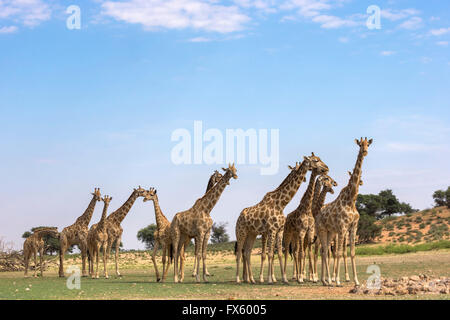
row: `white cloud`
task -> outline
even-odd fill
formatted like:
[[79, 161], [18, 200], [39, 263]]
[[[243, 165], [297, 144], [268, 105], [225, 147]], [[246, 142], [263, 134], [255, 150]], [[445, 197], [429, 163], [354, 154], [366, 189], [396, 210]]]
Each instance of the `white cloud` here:
[[348, 43], [349, 42], [349, 38], [345, 37], [342, 37], [338, 38], [338, 41], [342, 43]]
[[347, 19], [343, 19], [336, 16], [326, 15], [319, 15], [312, 18], [312, 21], [316, 22], [321, 24], [321, 28], [330, 29], [338, 28], [343, 27], [349, 27], [358, 25], [358, 23], [352, 20]]
[[196, 43], [203, 42], [209, 42], [213, 41], [213, 39], [204, 37], [198, 37], [194, 38], [188, 39], [188, 42], [192, 42]]
[[387, 9], [381, 10], [381, 17], [387, 19], [391, 21], [396, 21], [404, 19], [409, 17], [412, 16], [420, 14], [419, 10], [409, 8], [411, 9], [395, 10], [391, 9]]
[[434, 29], [430, 31], [430, 34], [434, 36], [440, 36], [446, 34], [450, 32], [450, 27], [446, 28]]
[[4, 26], [6, 27], [0, 27], [0, 34], [4, 34], [13, 33], [17, 31], [19, 29], [15, 26], [6, 26], [8, 27]]
[[380, 54], [383, 56], [390, 56], [395, 54], [397, 52], [393, 51], [382, 51]]
[[217, 4], [217, 1], [185, 0], [130, 0], [119, 2], [107, 1], [102, 4], [102, 14], [127, 23], [141, 24], [146, 30], [155, 30], [160, 28], [173, 29], [181, 29], [190, 28], [198, 30], [210, 31], [222, 33], [227, 33], [241, 30], [250, 19], [247, 15], [241, 13], [237, 6], [226, 6]]
[[432, 59], [428, 57], [422, 57], [421, 60], [422, 63], [427, 64], [433, 61], [432, 60]]
[[419, 17], [413, 17], [405, 21], [401, 24], [399, 26], [400, 28], [405, 29], [412, 30], [420, 28], [423, 26], [423, 20]]
[[24, 25], [29, 27], [33, 27], [39, 24], [44, 21], [49, 20], [51, 16], [51, 10], [49, 6], [44, 2], [40, 0], [0, 0], [0, 19], [10, 20]]
[[439, 41], [435, 43], [438, 45], [441, 46], [448, 46], [449, 42], [447, 41]]
[[243, 8], [252, 8], [268, 13], [273, 13], [277, 12], [277, 0], [233, 0], [234, 3]]

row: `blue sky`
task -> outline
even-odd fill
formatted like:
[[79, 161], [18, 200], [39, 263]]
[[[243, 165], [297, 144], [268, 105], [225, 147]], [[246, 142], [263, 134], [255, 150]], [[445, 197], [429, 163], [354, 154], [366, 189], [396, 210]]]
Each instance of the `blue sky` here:
[[[450, 126], [450, 5], [448, 1], [254, 0], [158, 0], [86, 1], [2, 0], [0, 4], [0, 152], [1, 159], [0, 210], [4, 222], [0, 226], [0, 236], [20, 247], [22, 232], [38, 225], [53, 225], [63, 229], [85, 210], [94, 187], [114, 197], [110, 209], [118, 208], [137, 185], [157, 187], [162, 209], [169, 219], [177, 212], [188, 208], [203, 194], [209, 175], [222, 165], [174, 165], [170, 160], [171, 134], [177, 127], [192, 130], [194, 120], [201, 120], [205, 129], [280, 129], [280, 171], [274, 176], [260, 176], [258, 166], [244, 165], [238, 167], [239, 180], [232, 181], [212, 213], [213, 220], [227, 222], [230, 235], [234, 239], [234, 224], [241, 210], [259, 201], [265, 193], [276, 187], [288, 173], [287, 167], [313, 151], [330, 167], [330, 175], [338, 181], [340, 190], [347, 181], [347, 171], [353, 167], [357, 151], [354, 139], [365, 135], [375, 139], [364, 164], [362, 193], [375, 193], [391, 187], [399, 198], [421, 209], [432, 205], [432, 192], [449, 186]], [[138, 200], [123, 223], [125, 248], [142, 248], [135, 235], [139, 229], [155, 221], [153, 206]], [[74, 3], [81, 8], [81, 30], [68, 30], [66, 8]], [[369, 4], [381, 7], [381, 29], [369, 30], [365, 23]], [[286, 209], [286, 214], [296, 207], [305, 189], [305, 184]], [[92, 223], [100, 218], [102, 205], [98, 204]]]

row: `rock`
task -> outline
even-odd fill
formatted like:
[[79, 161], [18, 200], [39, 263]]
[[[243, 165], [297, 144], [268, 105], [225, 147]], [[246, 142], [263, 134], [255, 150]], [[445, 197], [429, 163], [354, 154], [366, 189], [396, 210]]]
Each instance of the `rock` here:
[[418, 276], [412, 276], [408, 278], [410, 279], [409, 280], [415, 281], [419, 281], [422, 279]]

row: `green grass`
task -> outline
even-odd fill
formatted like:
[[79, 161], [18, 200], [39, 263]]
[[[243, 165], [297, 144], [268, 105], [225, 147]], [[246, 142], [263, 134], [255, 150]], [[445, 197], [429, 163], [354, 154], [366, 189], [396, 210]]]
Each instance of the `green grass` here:
[[442, 240], [440, 241], [420, 244], [414, 245], [409, 245], [405, 244], [397, 245], [392, 244], [381, 246], [368, 246], [356, 247], [356, 255], [372, 255], [395, 254], [401, 254], [415, 252], [435, 250], [444, 249], [450, 249], [450, 240]]
[[[81, 278], [81, 290], [69, 290], [66, 286], [67, 279], [58, 278], [55, 270], [47, 272], [44, 278], [24, 278], [21, 272], [0, 273], [0, 299], [230, 299], [256, 299], [260, 300], [269, 299], [449, 299], [449, 295], [432, 295], [414, 296], [410, 295], [396, 297], [351, 295], [347, 292], [353, 287], [353, 283], [345, 283], [343, 288], [328, 288], [312, 283], [298, 284], [292, 281], [287, 286], [280, 283], [274, 285], [260, 284], [255, 285], [243, 284], [238, 285], [234, 282], [235, 272], [234, 255], [228, 255], [220, 262], [212, 257], [207, 266], [212, 275], [209, 279], [211, 283], [196, 283], [191, 276], [192, 270], [192, 264], [187, 264], [185, 282], [181, 284], [173, 284], [173, 268], [170, 269], [167, 283], [156, 283], [153, 267], [149, 258], [147, 265], [136, 268], [132, 266], [121, 268], [122, 278], [112, 275], [110, 279], [99, 279]], [[357, 256], [357, 268], [359, 279], [363, 284], [369, 276], [366, 272], [368, 265], [376, 264], [380, 266], [382, 276], [395, 278], [431, 272], [437, 276], [449, 276], [450, 251], [442, 250], [440, 251], [402, 255], [365, 256]], [[259, 270], [259, 255], [253, 255], [252, 263], [254, 275], [258, 278]], [[280, 274], [278, 261], [275, 261], [275, 272], [278, 278]], [[292, 275], [292, 264], [289, 258], [288, 277]], [[264, 274], [267, 280], [267, 262]]]

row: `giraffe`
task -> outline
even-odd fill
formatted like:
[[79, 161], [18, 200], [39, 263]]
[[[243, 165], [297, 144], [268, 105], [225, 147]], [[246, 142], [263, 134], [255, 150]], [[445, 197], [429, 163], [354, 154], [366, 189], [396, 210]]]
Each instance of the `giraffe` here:
[[237, 172], [234, 164], [230, 164], [227, 169], [223, 168], [225, 173], [222, 177], [203, 197], [199, 198], [191, 208], [185, 211], [180, 212], [175, 215], [171, 224], [171, 235], [174, 260], [174, 283], [179, 282], [178, 275], [178, 259], [180, 258], [181, 248], [186, 242], [187, 238], [195, 238], [195, 254], [197, 258], [197, 267], [196, 282], [200, 282], [199, 274], [200, 258], [203, 262], [203, 281], [207, 282], [206, 273], [206, 255], [208, 236], [213, 222], [210, 216], [211, 211], [219, 199], [225, 188], [228, 185], [231, 178], [238, 179]]
[[336, 277], [335, 281], [337, 286], [340, 286], [339, 271], [340, 259], [345, 235], [349, 233], [350, 253], [354, 282], [357, 287], [359, 283], [356, 270], [355, 255], [355, 240], [359, 217], [355, 204], [358, 193], [361, 175], [361, 170], [364, 157], [368, 155], [368, 147], [372, 144], [373, 140], [362, 139], [355, 139], [356, 144], [359, 146], [359, 151], [355, 166], [351, 177], [347, 186], [343, 188], [337, 198], [323, 208], [321, 210], [317, 217], [317, 222], [318, 234], [321, 242], [322, 264], [322, 271], [321, 280], [323, 285], [327, 286], [331, 285], [331, 280], [328, 259], [328, 254], [331, 240], [338, 236], [337, 247], [337, 263]]
[[[334, 194], [333, 188], [338, 186], [337, 182], [327, 175], [320, 177], [319, 184], [320, 193], [316, 187], [313, 208], [312, 214], [313, 212], [314, 222], [316, 223], [317, 214], [319, 213], [324, 204], [327, 193]], [[315, 228], [316, 232], [315, 236], [314, 257], [314, 262], [309, 255], [309, 267], [310, 273], [309, 279], [314, 282], [318, 282], [317, 271], [318, 252], [320, 244], [320, 241], [317, 241], [317, 228]], [[312, 246], [313, 243], [307, 242], [305, 245]], [[310, 271], [313, 270], [313, 272]]]
[[251, 207], [243, 209], [236, 223], [236, 238], [237, 240], [235, 248], [237, 269], [236, 270], [236, 282], [240, 284], [239, 273], [239, 267], [242, 254], [243, 252], [243, 260], [244, 280], [247, 282], [255, 283], [252, 273], [250, 256], [253, 245], [257, 235], [264, 235], [267, 240], [268, 256], [268, 283], [271, 284], [277, 280], [273, 278], [274, 271], [273, 268], [275, 242], [278, 249], [278, 254], [282, 275], [283, 282], [287, 283], [288, 281], [284, 272], [282, 257], [282, 242], [285, 217], [282, 211], [292, 199], [303, 181], [307, 171], [320, 166], [325, 166], [321, 160], [313, 155], [309, 157], [304, 157], [304, 161], [291, 170], [289, 174], [283, 181], [278, 188], [273, 191], [267, 193], [259, 203]]
[[[314, 191], [313, 199], [312, 214], [315, 219], [317, 212], [323, 204], [327, 192], [334, 193], [332, 187], [338, 185], [332, 178], [327, 175], [320, 175], [316, 181]], [[286, 252], [288, 249], [292, 256], [293, 252], [292, 243], [284, 244]], [[305, 252], [308, 248], [308, 246], [312, 246], [313, 243], [309, 243], [309, 238], [305, 238], [304, 247]], [[294, 264], [293, 270], [293, 274], [292, 279], [297, 281], [297, 270]], [[310, 267], [310, 280], [314, 281], [312, 270], [311, 262], [311, 258], [309, 255]], [[286, 271], [287, 265], [286, 254], [284, 267]], [[314, 272], [317, 276], [317, 267]], [[288, 238], [285, 230], [284, 235]], [[308, 253], [310, 252], [308, 249]], [[285, 229], [286, 231], [286, 224]]]
[[75, 223], [63, 229], [61, 233], [59, 238], [60, 246], [59, 255], [60, 259], [59, 270], [59, 277], [64, 277], [64, 256], [68, 248], [73, 245], [78, 245], [81, 252], [82, 260], [82, 275], [83, 277], [87, 276], [86, 266], [87, 248], [87, 244], [88, 226], [92, 217], [95, 207], [96, 203], [101, 200], [100, 188], [95, 188], [94, 193], [92, 193], [93, 197], [84, 213], [79, 217], [77, 219]]
[[[286, 248], [293, 243], [293, 252], [295, 272], [297, 276], [297, 282], [302, 283], [304, 282], [303, 275], [304, 277], [305, 260], [306, 256], [305, 247], [305, 238], [307, 243], [312, 243], [314, 238], [315, 230], [315, 224], [312, 212], [313, 199], [316, 181], [317, 176], [328, 174], [328, 167], [325, 165], [313, 169], [311, 173], [310, 180], [306, 191], [302, 198], [298, 207], [292, 212], [288, 214], [284, 228], [284, 237], [283, 241]], [[306, 246], [308, 249], [308, 254], [311, 258], [311, 246]], [[285, 250], [285, 265], [287, 261], [288, 250]], [[313, 279], [315, 276], [313, 273]]]
[[[170, 265], [170, 258], [166, 266], [166, 257], [171, 256], [170, 247], [171, 242], [170, 233], [170, 222], [165, 216], [162, 211], [160, 207], [156, 188], [151, 188], [144, 193], [144, 202], [153, 201], [156, 221], [157, 228], [154, 234], [154, 245], [153, 249], [152, 260], [154, 265], [157, 282], [164, 282], [166, 278]], [[160, 246], [162, 247], [162, 261], [163, 265], [162, 280], [160, 277], [156, 261], [156, 255], [157, 251]]]
[[[108, 257], [106, 253], [107, 244], [108, 240], [108, 236], [106, 224], [106, 220], [107, 210], [113, 197], [105, 196], [101, 199], [104, 203], [104, 206], [101, 218], [99, 222], [91, 227], [88, 233], [87, 240], [88, 250], [90, 258], [89, 265], [89, 272], [92, 278], [99, 278], [99, 274], [98, 269], [100, 249], [103, 247], [103, 254], [104, 274], [105, 278], [109, 278], [107, 270], [107, 259]], [[94, 275], [94, 258], [96, 261], [96, 271]]]
[[[258, 280], [262, 283], [264, 282], [264, 278], [263, 274], [264, 270], [264, 263], [266, 258], [267, 238], [267, 233], [266, 233], [262, 235], [261, 240], [262, 244], [261, 255], [261, 259], [260, 276], [260, 280]], [[247, 269], [246, 267], [243, 271], [243, 278], [246, 279], [247, 275], [246, 276]], [[275, 274], [271, 274], [273, 279], [276, 283], [276, 279]], [[293, 170], [294, 168], [292, 166], [288, 165], [288, 169]], [[295, 169], [299, 168], [299, 164], [297, 161]], [[306, 182], [306, 177], [305, 175], [303, 182]]]
[[[345, 276], [345, 281], [348, 282], [350, 281], [349, 272], [348, 274], [347, 257], [348, 233], [344, 236], [343, 249], [343, 257]], [[330, 243], [330, 250], [333, 255], [333, 271], [332, 282], [336, 282], [335, 281], [337, 270], [337, 262], [336, 264], [337, 256], [336, 250], [337, 246], [336, 246], [338, 239], [337, 235], [332, 243], [331, 245]], [[363, 186], [363, 182], [360, 178], [359, 186]], [[352, 174], [349, 170], [348, 173], [351, 179]]]
[[[207, 192], [221, 179], [223, 175], [217, 170], [215, 170], [211, 176], [208, 182], [206, 192]], [[197, 273], [196, 266], [197, 257], [195, 255], [194, 258], [194, 265], [193, 270], [192, 277], [195, 277]], [[181, 255], [183, 259], [181, 263], [180, 264], [181, 273], [185, 272], [184, 271], [184, 253]], [[190, 239], [185, 243], [183, 251], [189, 244], [190, 242]], [[206, 241], [207, 243], [209, 239], [210, 237], [210, 230], [207, 235], [207, 240]], [[210, 274], [206, 268], [206, 276], [210, 276]], [[181, 275], [181, 279], [185, 278]]]
[[43, 277], [43, 268], [44, 246], [45, 246], [44, 237], [49, 235], [53, 237], [58, 238], [59, 234], [56, 227], [54, 228], [38, 228], [34, 229], [32, 234], [24, 241], [23, 248], [24, 259], [25, 265], [25, 269], [24, 276], [27, 278], [28, 274], [29, 261], [33, 253], [34, 257], [34, 277], [37, 277], [37, 254], [39, 251], [40, 259], [40, 265], [41, 277]]
[[106, 227], [108, 235], [107, 256], [109, 257], [113, 244], [115, 244], [115, 268], [117, 276], [121, 276], [118, 266], [119, 251], [123, 230], [120, 224], [124, 219], [128, 213], [138, 197], [144, 197], [146, 190], [140, 186], [136, 189], [134, 189], [130, 196], [122, 206], [112, 213], [106, 218]]

